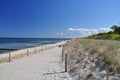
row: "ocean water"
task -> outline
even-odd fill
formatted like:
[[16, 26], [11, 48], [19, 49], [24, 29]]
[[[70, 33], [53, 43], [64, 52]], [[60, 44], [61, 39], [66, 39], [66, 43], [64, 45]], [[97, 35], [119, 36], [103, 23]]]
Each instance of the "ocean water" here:
[[55, 43], [61, 41], [68, 40], [70, 39], [64, 38], [0, 38], [0, 54], [2, 54], [11, 50], [1, 50], [1, 48], [10, 49], [21, 49], [33, 47], [42, 45]]

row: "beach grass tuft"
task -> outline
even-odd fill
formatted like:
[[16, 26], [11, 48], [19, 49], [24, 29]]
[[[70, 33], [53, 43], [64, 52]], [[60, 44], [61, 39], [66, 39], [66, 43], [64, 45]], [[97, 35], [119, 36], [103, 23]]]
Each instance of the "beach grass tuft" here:
[[64, 48], [64, 54], [67, 53], [68, 55], [69, 60], [68, 61], [68, 65], [70, 68], [71, 69], [73, 68], [74, 70], [75, 65], [79, 63], [81, 60], [85, 59], [86, 56], [87, 55], [90, 57], [86, 58], [87, 59], [91, 60], [91, 61], [96, 58], [97, 60], [98, 58], [99, 64], [104, 63], [104, 64], [108, 69], [110, 71], [120, 73], [120, 41], [106, 40], [102, 40], [86, 39], [74, 39], [76, 40], [71, 40], [71, 41], [65, 44], [63, 50]]

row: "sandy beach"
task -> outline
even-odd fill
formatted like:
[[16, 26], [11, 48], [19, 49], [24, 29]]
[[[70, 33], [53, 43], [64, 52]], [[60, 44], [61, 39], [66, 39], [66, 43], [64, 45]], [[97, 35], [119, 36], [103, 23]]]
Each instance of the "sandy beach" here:
[[62, 49], [63, 48], [57, 47], [54, 48], [38, 52], [37, 53], [33, 55], [29, 55], [28, 57], [26, 56], [20, 59], [17, 59], [13, 60], [10, 62], [1, 63], [0, 66], [0, 80], [71, 80], [71, 79], [68, 74], [64, 72], [64, 65], [61, 60], [61, 57]]

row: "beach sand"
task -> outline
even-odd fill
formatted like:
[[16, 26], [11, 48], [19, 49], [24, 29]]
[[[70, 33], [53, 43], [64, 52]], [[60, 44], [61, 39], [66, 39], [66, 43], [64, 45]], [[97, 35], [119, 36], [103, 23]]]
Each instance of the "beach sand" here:
[[57, 47], [50, 49], [39, 52], [35, 53], [37, 54], [27, 56], [20, 59], [17, 59], [13, 60], [10, 62], [1, 63], [0, 66], [0, 80], [71, 80], [71, 79], [68, 74], [64, 72], [64, 64], [63, 64], [61, 59], [62, 49], [61, 47]]

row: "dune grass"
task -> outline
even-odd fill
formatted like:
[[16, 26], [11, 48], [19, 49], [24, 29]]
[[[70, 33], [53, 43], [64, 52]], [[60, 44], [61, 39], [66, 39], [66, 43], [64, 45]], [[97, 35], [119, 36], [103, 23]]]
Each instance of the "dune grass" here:
[[74, 66], [73, 60], [76, 60], [77, 63], [85, 57], [86, 53], [89, 53], [90, 56], [94, 56], [97, 55], [97, 59], [98, 59], [100, 63], [103, 62], [105, 63], [105, 67], [106, 65], [110, 71], [111, 70], [113, 72], [115, 72], [120, 73], [120, 41], [106, 40], [101, 40], [85, 39], [77, 39], [73, 40], [69, 42], [65, 45], [64, 46], [64, 53], [68, 53], [69, 55], [69, 59], [68, 63], [70, 64], [68, 64], [70, 68], [74, 68], [72, 67], [76, 68]]

